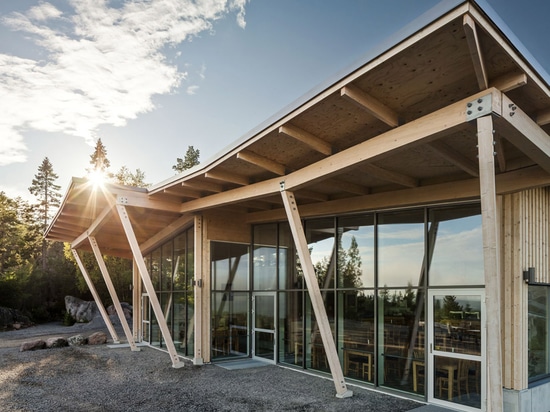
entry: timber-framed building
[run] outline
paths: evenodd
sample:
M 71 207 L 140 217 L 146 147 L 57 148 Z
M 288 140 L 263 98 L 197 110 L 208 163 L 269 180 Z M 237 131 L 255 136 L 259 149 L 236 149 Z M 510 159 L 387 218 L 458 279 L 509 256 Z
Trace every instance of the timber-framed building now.
M 47 231 L 47 239 L 69 243 L 94 296 L 98 297 L 79 256 L 85 251 L 94 252 L 116 307 L 122 312 L 102 255 L 126 257 L 134 261 L 133 299 L 134 315 L 131 326 L 121 317 L 125 337 L 133 351 L 139 341 L 165 349 L 174 367 L 182 366 L 182 356 L 198 364 L 249 358 L 332 376 L 338 397 L 352 396 L 349 384 L 358 384 L 461 410 L 548 411 L 550 402 L 550 78 L 484 2 L 448 0 L 402 31 L 395 42 L 370 54 L 361 64 L 301 99 L 204 164 L 146 189 L 94 184 L 86 179 L 73 178 L 58 214 Z M 114 340 L 120 340 L 105 314 L 105 319 Z

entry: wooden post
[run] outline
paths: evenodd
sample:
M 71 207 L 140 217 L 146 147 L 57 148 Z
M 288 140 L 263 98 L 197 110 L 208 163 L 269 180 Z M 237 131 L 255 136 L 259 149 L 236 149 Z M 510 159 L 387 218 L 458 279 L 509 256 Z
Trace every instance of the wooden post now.
M 318 324 L 319 330 L 337 393 L 336 396 L 340 398 L 345 398 L 353 396 L 353 392 L 347 389 L 338 355 L 324 304 L 315 273 L 301 221 L 293 193 L 285 191 L 282 187 L 281 193 L 285 209 L 299 258 L 301 263 L 313 310 Z
M 202 263 L 203 255 L 203 247 L 202 249 L 203 239 L 202 216 L 196 216 L 194 224 L 194 315 L 194 352 L 193 365 L 203 365 L 202 345 L 203 343 L 202 337 L 203 333 L 202 326 L 203 313 L 202 306 L 202 295 L 204 288 Z M 208 289 L 205 293 L 209 293 Z
M 142 323 L 142 313 L 141 290 L 141 281 L 139 273 L 138 268 L 134 259 L 133 258 L 132 263 L 133 268 L 132 273 L 133 278 L 132 285 L 133 303 L 132 301 L 133 309 L 133 335 L 135 341 L 141 341 L 141 338 L 143 335 L 141 331 Z
M 117 211 L 132 252 L 135 261 L 137 265 L 145 288 L 148 294 L 152 308 L 157 320 L 163 337 L 166 343 L 167 348 L 172 360 L 172 364 L 173 368 L 180 368 L 184 366 L 178 355 L 165 319 L 155 290 L 144 260 L 136 237 L 134 232 L 128 215 L 125 206 L 118 204 Z
M 498 231 L 498 219 L 496 195 L 493 126 L 492 116 L 485 116 L 477 119 L 480 181 L 484 267 L 485 283 L 487 336 L 485 346 L 487 350 L 486 362 L 487 380 L 487 411 L 503 411 L 503 399 L 501 342 L 500 279 L 500 271 Z
M 136 345 L 134 339 L 118 297 L 104 261 L 95 237 L 89 236 L 89 241 L 92 247 L 93 252 L 112 300 L 126 337 L 132 351 L 141 351 Z
M 97 305 L 101 315 L 108 329 L 115 344 L 119 344 L 120 343 L 118 335 L 111 322 L 109 317 L 93 284 L 88 274 L 86 269 L 83 264 L 78 253 L 75 249 L 71 249 L 74 257 L 79 267 L 88 286 Z

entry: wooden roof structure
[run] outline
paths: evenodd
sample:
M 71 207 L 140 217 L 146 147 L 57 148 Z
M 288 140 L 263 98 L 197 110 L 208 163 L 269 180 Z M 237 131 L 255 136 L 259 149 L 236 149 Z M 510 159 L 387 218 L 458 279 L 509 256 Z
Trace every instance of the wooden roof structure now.
M 547 75 L 521 53 L 521 46 L 512 42 L 476 2 L 465 1 L 438 6 L 439 18 L 413 27 L 393 46 L 370 57 L 346 75 L 304 98 L 281 115 L 269 121 L 212 160 L 147 189 L 138 189 L 109 184 L 99 187 L 84 179 L 73 179 L 58 213 L 45 234 L 48 240 L 70 242 L 74 248 L 88 249 L 87 235 L 94 234 L 104 254 L 131 257 L 131 251 L 115 209 L 115 205 L 125 205 L 142 252 L 149 250 L 168 234 L 190 223 L 194 214 L 211 209 L 237 214 L 248 223 L 284 220 L 286 216 L 280 189 L 293 190 L 302 216 L 314 216 L 480 198 L 476 116 L 492 113 L 495 126 L 496 179 L 497 193 L 503 193 L 550 184 L 550 90 Z

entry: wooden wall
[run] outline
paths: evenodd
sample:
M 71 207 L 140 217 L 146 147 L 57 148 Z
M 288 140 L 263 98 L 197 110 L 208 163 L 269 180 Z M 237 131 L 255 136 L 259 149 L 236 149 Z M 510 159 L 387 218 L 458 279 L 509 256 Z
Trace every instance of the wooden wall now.
M 501 295 L 503 352 L 503 383 L 506 388 L 520 390 L 528 387 L 527 363 L 528 350 L 527 345 L 528 328 L 527 317 L 528 304 L 527 299 L 527 285 L 523 278 L 523 272 L 530 267 L 534 267 L 536 272 L 536 281 L 550 284 L 550 252 L 549 248 L 550 228 L 550 187 L 543 187 L 500 196 L 501 230 L 500 239 L 502 244 L 501 265 L 503 278 Z

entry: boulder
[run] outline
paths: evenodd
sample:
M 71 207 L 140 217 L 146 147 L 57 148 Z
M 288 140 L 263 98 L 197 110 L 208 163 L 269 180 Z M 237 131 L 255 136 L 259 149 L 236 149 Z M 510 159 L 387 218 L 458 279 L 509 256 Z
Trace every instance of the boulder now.
M 16 329 L 33 325 L 29 318 L 17 310 L 9 308 L 4 307 L 0 307 L 0 330 L 9 329 Z
M 70 346 L 77 346 L 84 345 L 87 343 L 87 339 L 82 335 L 78 334 L 80 335 L 75 335 L 68 338 L 67 341 Z
M 107 335 L 103 332 L 95 332 L 88 337 L 88 344 L 91 345 L 96 345 L 105 344 L 107 341 Z
M 38 339 L 40 340 L 29 341 L 23 342 L 20 347 L 20 352 L 27 351 L 32 351 L 40 349 L 44 349 L 46 347 L 46 343 L 44 340 Z
M 86 323 L 91 321 L 95 317 L 100 315 L 99 311 L 95 302 L 93 301 L 85 301 L 81 299 L 71 296 L 65 296 L 65 304 L 66 310 L 77 322 L 82 323 Z
M 120 302 L 121 306 L 126 319 L 131 321 L 133 313 L 133 309 L 132 305 L 131 305 L 126 302 Z M 113 316 L 118 316 L 116 312 L 116 309 L 113 304 L 106 308 L 108 315 Z
M 51 337 L 53 338 L 48 338 L 46 341 L 46 348 L 56 348 L 68 346 L 68 344 L 67 339 L 66 339 L 62 337 Z

